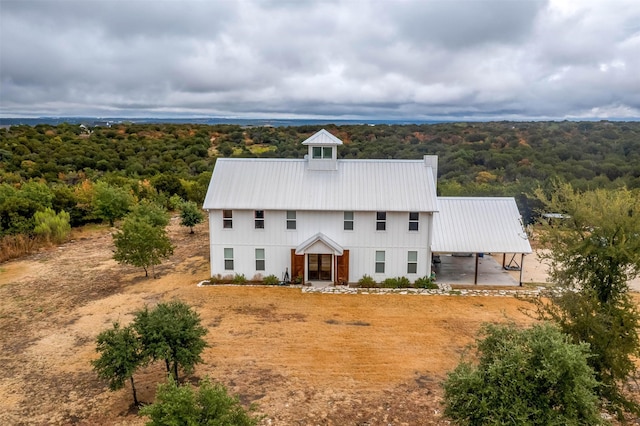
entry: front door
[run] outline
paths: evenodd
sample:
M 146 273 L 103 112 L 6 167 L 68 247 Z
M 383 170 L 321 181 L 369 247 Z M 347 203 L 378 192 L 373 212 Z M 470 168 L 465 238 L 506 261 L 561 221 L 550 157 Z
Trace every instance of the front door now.
M 308 280 L 313 281 L 331 281 L 332 258 L 332 254 L 308 254 Z

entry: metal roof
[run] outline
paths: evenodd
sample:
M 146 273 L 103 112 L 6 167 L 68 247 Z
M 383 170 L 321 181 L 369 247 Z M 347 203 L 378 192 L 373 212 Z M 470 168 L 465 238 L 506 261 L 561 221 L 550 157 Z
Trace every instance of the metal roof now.
M 506 253 L 528 253 L 532 252 L 527 236 L 524 230 L 522 220 L 514 198 L 508 197 L 438 197 L 440 210 L 434 216 L 432 251 L 446 253 L 481 253 L 485 252 Z
M 425 160 L 337 160 L 337 170 L 308 170 L 308 160 L 240 158 L 219 158 L 216 163 L 204 203 L 203 209 L 296 210 L 343 211 L 407 211 L 426 212 L 437 211 L 437 202 L 435 180 L 432 169 Z

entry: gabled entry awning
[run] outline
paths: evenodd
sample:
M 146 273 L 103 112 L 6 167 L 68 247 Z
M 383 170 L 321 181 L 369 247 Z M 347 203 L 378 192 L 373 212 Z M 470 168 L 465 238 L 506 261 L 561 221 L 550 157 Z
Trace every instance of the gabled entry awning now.
M 343 255 L 344 249 L 337 243 L 321 232 L 319 232 L 303 242 L 295 248 L 295 255 L 302 255 L 310 252 L 317 253 L 330 253 L 339 256 Z

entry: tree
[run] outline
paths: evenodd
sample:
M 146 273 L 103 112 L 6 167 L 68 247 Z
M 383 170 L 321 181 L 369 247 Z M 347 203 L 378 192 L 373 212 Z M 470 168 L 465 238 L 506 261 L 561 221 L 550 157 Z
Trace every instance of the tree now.
M 200 325 L 200 316 L 186 304 L 179 301 L 158 304 L 154 309 L 150 310 L 146 307 L 136 313 L 133 326 L 141 338 L 143 352 L 149 359 L 154 360 L 164 359 L 167 371 L 178 381 L 178 367 L 182 368 L 188 374 L 192 372 L 196 363 L 202 362 L 200 355 L 207 345 L 203 337 L 208 331 Z
M 173 247 L 163 227 L 155 226 L 143 216 L 132 215 L 124 220 L 121 229 L 116 232 L 113 237 L 115 247 L 114 258 L 117 262 L 143 268 L 145 272 L 145 276 L 148 277 L 148 268 L 160 264 L 163 258 L 168 258 L 173 252 Z M 155 271 L 152 269 L 152 276 L 155 276 Z
M 127 214 L 133 201 L 131 194 L 123 188 L 115 187 L 103 182 L 99 182 L 94 187 L 94 191 L 92 203 L 95 215 L 100 219 L 107 220 L 112 228 L 114 225 L 114 221 L 123 217 Z
M 123 388 L 127 379 L 130 380 L 133 396 L 134 404 L 139 406 L 133 375 L 135 371 L 144 361 L 139 340 L 131 326 L 123 328 L 116 321 L 112 329 L 101 332 L 96 339 L 97 344 L 96 351 L 102 355 L 96 360 L 92 361 L 92 365 L 100 378 L 108 381 L 110 390 L 114 391 Z
M 548 324 L 539 324 L 527 329 L 519 329 L 513 325 L 497 325 L 485 324 L 477 341 L 477 366 L 463 361 L 455 370 L 449 373 L 444 384 L 445 415 L 462 425 L 523 424 L 532 425 L 605 424 L 599 414 L 597 398 L 594 391 L 597 383 L 587 362 L 588 344 L 573 344 L 556 328 Z
M 587 342 L 593 355 L 588 358 L 599 382 L 598 392 L 609 404 L 609 409 L 621 416 L 624 409 L 640 414 L 640 404 L 624 395 L 624 389 L 628 380 L 638 374 L 634 359 L 640 356 L 640 342 L 638 335 L 640 324 L 640 314 L 629 292 L 628 281 L 640 274 L 640 196 L 626 189 L 608 190 L 601 189 L 577 193 L 569 184 L 557 185 L 548 197 L 541 189 L 536 192 L 537 197 L 544 203 L 546 211 L 564 214 L 563 219 L 542 223 L 541 241 L 548 250 L 546 256 L 550 263 L 550 278 L 563 291 L 544 294 L 544 298 L 536 300 L 538 318 L 555 321 L 564 332 L 570 335 L 574 342 Z
M 198 209 L 197 204 L 191 201 L 183 202 L 180 207 L 181 211 L 181 225 L 190 228 L 190 234 L 194 233 L 193 227 L 200 223 L 204 220 L 204 216 L 202 212 Z
M 190 384 L 179 385 L 170 376 L 168 382 L 158 386 L 155 403 L 144 407 L 140 410 L 140 414 L 149 416 L 148 426 L 161 426 L 173 424 L 190 425 L 235 426 L 250 426 L 257 425 L 260 417 L 252 415 L 242 407 L 238 398 L 229 395 L 225 387 L 221 384 L 211 382 L 208 377 L 201 381 L 199 388 L 195 393 Z
M 138 204 L 134 205 L 129 214 L 146 220 L 152 225 L 163 228 L 169 224 L 169 216 L 165 208 L 158 204 L 147 200 L 141 200 Z

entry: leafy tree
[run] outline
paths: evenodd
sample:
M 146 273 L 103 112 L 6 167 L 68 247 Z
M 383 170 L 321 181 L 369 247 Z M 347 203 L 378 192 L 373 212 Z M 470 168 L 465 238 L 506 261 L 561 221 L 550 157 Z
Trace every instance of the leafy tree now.
M 63 243 L 69 235 L 71 230 L 70 221 L 70 216 L 67 212 L 63 211 L 57 214 L 52 209 L 48 208 L 43 211 L 36 212 L 34 216 L 35 225 L 34 230 L 35 234 L 43 237 L 48 241 L 55 243 Z
M 196 363 L 202 362 L 200 355 L 207 345 L 203 337 L 208 331 L 200 325 L 200 316 L 186 304 L 179 301 L 158 304 L 154 309 L 150 310 L 146 307 L 136 313 L 133 326 L 141 338 L 143 351 L 148 358 L 154 360 L 164 359 L 167 371 L 178 381 L 178 367 L 182 368 L 187 374 L 191 373 Z
M 165 192 L 168 196 L 177 195 L 182 198 L 186 198 L 186 193 L 178 177 L 172 174 L 166 173 L 168 174 L 163 174 L 156 177 L 152 180 L 152 185 L 156 188 L 158 192 Z
M 143 268 L 145 272 L 145 276 L 148 277 L 148 268 L 152 267 L 152 276 L 155 276 L 154 266 L 160 264 L 163 258 L 168 258 L 173 252 L 173 246 L 164 228 L 154 225 L 143 216 L 131 215 L 123 221 L 121 229 L 116 232 L 113 237 L 115 247 L 114 258 L 117 262 Z
M 94 192 L 92 201 L 95 215 L 99 218 L 108 221 L 111 227 L 114 225 L 114 221 L 123 217 L 127 214 L 133 201 L 131 194 L 123 188 L 115 187 L 103 182 L 99 182 L 94 187 Z
M 573 344 L 556 328 L 548 324 L 540 324 L 528 329 L 519 329 L 513 325 L 495 325 L 487 324 L 482 327 L 481 336 L 477 341 L 477 365 L 464 361 L 449 374 L 444 384 L 445 415 L 462 425 L 497 425 L 501 424 L 532 425 L 605 424 L 599 413 L 598 400 L 594 392 L 597 383 L 587 362 L 588 344 Z
M 190 233 L 193 234 L 194 232 L 193 227 L 200 223 L 204 221 L 204 216 L 202 212 L 198 208 L 197 204 L 191 201 L 183 202 L 180 207 L 181 211 L 181 225 L 190 228 Z
M 134 404 L 139 406 L 133 375 L 137 368 L 145 361 L 142 352 L 140 342 L 131 326 L 121 328 L 119 323 L 115 322 L 112 329 L 101 332 L 96 339 L 97 344 L 96 351 L 100 353 L 100 358 L 91 362 L 100 379 L 108 380 L 109 388 L 113 391 L 118 390 L 124 387 L 125 382 L 129 379 L 132 389 Z
M 640 404 L 624 395 L 624 388 L 628 380 L 637 375 L 637 368 L 634 362 L 640 355 L 640 341 L 638 334 L 640 323 L 640 314 L 629 292 L 628 281 L 640 274 L 640 197 L 627 189 L 576 192 L 569 184 L 558 185 L 549 197 L 540 190 L 536 194 L 544 204 L 547 211 L 565 214 L 564 219 L 543 223 L 541 242 L 549 249 L 545 254 L 550 263 L 550 279 L 564 291 L 545 294 L 545 298 L 536 300 L 538 317 L 556 322 L 576 342 L 587 342 L 593 355 L 589 359 L 599 382 L 598 392 L 609 404 L 609 409 L 621 416 L 624 409 L 640 414 Z
M 147 200 L 142 200 L 131 209 L 130 215 L 146 220 L 154 226 L 165 228 L 169 223 L 169 216 L 165 208 L 158 204 Z
M 242 407 L 238 398 L 230 395 L 222 384 L 213 383 L 207 378 L 201 381 L 198 391 L 194 391 L 190 384 L 179 385 L 170 377 L 167 383 L 158 385 L 155 403 L 144 407 L 140 410 L 140 414 L 149 416 L 148 426 L 160 426 L 177 424 L 186 425 L 235 426 L 250 426 L 257 425 L 260 417 L 254 416 Z

